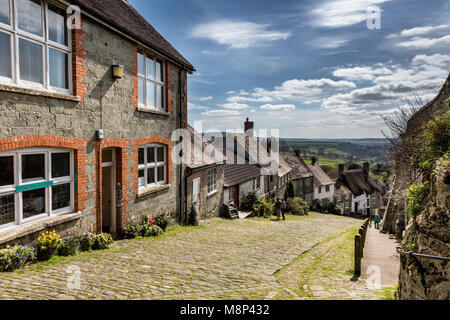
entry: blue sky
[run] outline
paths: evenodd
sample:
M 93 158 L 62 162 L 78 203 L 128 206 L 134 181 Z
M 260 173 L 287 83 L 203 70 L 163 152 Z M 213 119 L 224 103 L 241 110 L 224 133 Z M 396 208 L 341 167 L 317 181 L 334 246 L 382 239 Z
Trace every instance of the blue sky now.
M 427 102 L 436 95 L 449 73 L 450 67 L 450 0 L 339 0 L 272 1 L 252 0 L 245 1 L 185 0 L 130 0 L 131 4 L 182 54 L 195 66 L 197 71 L 188 78 L 189 123 L 202 120 L 204 130 L 241 129 L 246 116 L 255 121 L 257 129 L 279 129 L 281 138 L 380 138 L 385 127 L 380 115 L 392 114 L 397 108 L 406 104 L 405 97 L 414 100 L 415 95 Z M 367 28 L 367 8 L 373 7 L 381 9 L 381 29 Z

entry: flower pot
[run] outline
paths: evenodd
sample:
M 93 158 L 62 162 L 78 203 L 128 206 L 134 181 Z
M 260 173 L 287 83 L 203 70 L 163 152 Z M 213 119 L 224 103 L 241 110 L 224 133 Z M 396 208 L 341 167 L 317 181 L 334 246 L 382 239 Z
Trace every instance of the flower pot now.
M 39 250 L 37 255 L 37 259 L 40 261 L 46 261 L 50 259 L 56 254 L 57 248 L 52 248 L 54 249 Z

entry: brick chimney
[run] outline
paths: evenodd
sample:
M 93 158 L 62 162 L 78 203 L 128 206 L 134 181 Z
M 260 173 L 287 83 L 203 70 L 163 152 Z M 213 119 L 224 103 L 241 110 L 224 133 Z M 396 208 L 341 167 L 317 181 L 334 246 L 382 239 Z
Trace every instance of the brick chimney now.
M 249 122 L 249 118 L 246 118 L 246 121 L 244 125 L 245 130 L 245 134 L 250 137 L 253 137 L 254 135 L 254 122 L 250 121 Z
M 343 173 L 345 169 L 345 164 L 339 164 L 338 167 L 338 177 L 342 177 L 341 176 Z
M 315 166 L 317 162 L 317 158 L 313 157 L 311 159 L 311 165 L 314 166 Z
M 370 164 L 367 162 L 366 161 L 363 165 L 364 176 L 366 180 L 367 181 L 369 177 L 370 169 Z
M 295 153 L 298 158 L 300 157 L 301 151 L 299 150 L 295 150 Z

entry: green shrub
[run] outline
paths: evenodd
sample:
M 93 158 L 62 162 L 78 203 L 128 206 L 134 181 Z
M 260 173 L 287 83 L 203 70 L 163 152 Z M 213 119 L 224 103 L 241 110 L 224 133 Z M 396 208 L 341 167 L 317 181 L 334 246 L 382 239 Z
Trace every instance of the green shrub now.
M 442 157 L 450 148 L 450 111 L 449 111 L 438 116 L 427 123 L 421 136 L 418 137 L 418 141 L 420 146 L 419 151 L 412 157 L 414 165 L 418 168 L 427 173 L 432 170 L 437 160 Z
M 189 212 L 187 221 L 187 225 L 194 226 L 198 226 L 199 224 L 199 218 L 198 213 L 195 207 L 196 206 L 191 206 L 191 208 Z
M 309 211 L 309 207 L 305 201 L 301 198 L 299 197 L 295 197 L 297 198 L 288 198 L 286 202 L 287 206 L 286 211 L 294 215 L 307 215 Z
M 275 211 L 273 199 L 266 200 L 264 199 L 261 201 L 260 216 L 267 218 L 268 218 L 274 215 Z
M 58 256 L 71 256 L 76 255 L 79 250 L 80 247 L 79 240 L 75 238 L 66 238 L 62 240 L 62 242 L 58 248 L 57 253 Z
M 140 226 L 138 224 L 134 223 L 131 223 L 124 227 L 121 232 L 122 238 L 127 239 L 131 239 L 135 238 L 140 235 L 139 234 L 140 230 Z
M 92 242 L 92 249 L 95 250 L 101 250 L 108 249 L 113 242 L 113 239 L 111 235 L 106 233 L 102 233 L 94 236 Z
M 91 250 L 93 245 L 94 236 L 95 235 L 87 233 L 89 234 L 84 234 L 84 235 L 78 238 L 80 251 L 85 252 L 89 251 Z
M 407 209 L 408 207 L 408 213 L 413 217 L 417 216 L 422 210 L 423 203 L 425 199 L 428 194 L 429 188 L 429 182 L 419 185 L 415 184 L 411 185 L 407 192 L 408 202 Z
M 291 180 L 289 180 L 286 189 L 286 198 L 295 198 L 296 196 L 296 192 L 294 182 Z
M 63 242 L 60 236 L 56 234 L 55 230 L 51 231 L 51 232 L 47 231 L 39 236 L 37 240 L 37 256 L 38 260 L 42 261 L 49 260 L 56 252 L 59 246 Z
M 256 191 L 252 191 L 247 194 L 247 195 L 241 202 L 241 206 L 242 210 L 247 211 L 252 211 L 255 205 L 259 205 L 261 202 L 261 201 Z
M 13 271 L 14 269 L 14 251 L 10 249 L 4 249 L 0 250 L 0 272 L 6 272 Z
M 36 258 L 35 251 L 34 247 L 22 246 L 17 245 L 13 247 L 8 247 L 8 249 L 10 249 L 14 252 L 13 259 L 13 263 L 15 268 L 20 268 L 24 266 L 27 262 L 31 262 L 35 260 Z
M 156 225 L 159 227 L 164 231 L 166 230 L 168 225 L 169 225 L 170 221 L 170 217 L 168 215 L 164 213 L 165 214 L 159 214 L 154 220 Z
M 144 237 L 149 237 L 158 236 L 164 233 L 164 231 L 158 226 L 154 224 L 144 224 L 140 226 L 140 235 Z

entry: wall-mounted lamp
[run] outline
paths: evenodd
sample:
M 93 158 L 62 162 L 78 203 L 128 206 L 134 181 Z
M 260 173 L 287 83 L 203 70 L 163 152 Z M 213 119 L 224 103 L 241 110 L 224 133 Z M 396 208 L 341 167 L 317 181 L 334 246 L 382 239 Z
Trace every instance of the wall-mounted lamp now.
M 103 129 L 100 129 L 96 131 L 96 137 L 98 141 L 99 139 L 99 141 L 104 139 L 104 133 Z
M 124 67 L 125 66 L 119 65 L 113 65 L 112 68 L 113 76 L 113 80 L 121 79 L 123 77 Z

